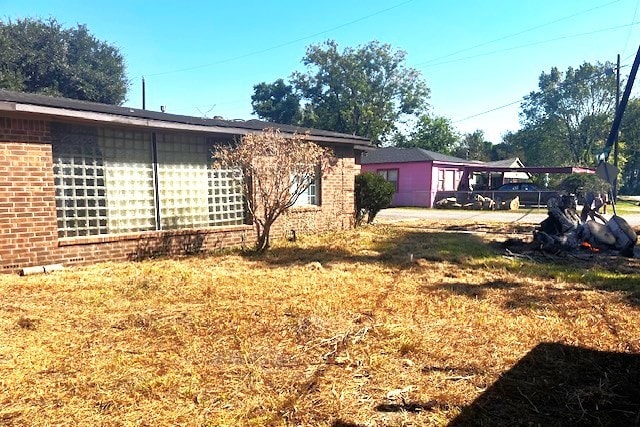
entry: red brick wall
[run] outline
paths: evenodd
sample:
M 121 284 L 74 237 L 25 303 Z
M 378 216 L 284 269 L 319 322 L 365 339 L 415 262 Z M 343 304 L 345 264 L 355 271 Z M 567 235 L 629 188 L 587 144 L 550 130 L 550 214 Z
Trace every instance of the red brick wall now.
M 47 123 L 43 121 L 0 118 L 0 272 L 14 271 L 19 268 L 48 262 L 54 260 L 57 237 L 54 187 L 49 127 Z
M 354 213 L 354 194 L 355 176 L 359 171 L 359 165 L 355 165 L 354 156 L 350 151 L 337 151 L 338 162 L 331 170 L 322 176 L 320 187 L 320 206 L 294 207 L 279 220 L 277 230 L 280 233 L 294 230 L 298 233 L 308 233 L 336 229 L 347 229 L 353 227 Z
M 116 235 L 58 239 L 57 229 L 50 124 L 46 121 L 16 118 L 0 117 L 0 273 L 14 273 L 26 267 L 52 264 L 79 265 L 108 260 L 133 260 L 156 256 L 181 254 L 212 250 L 229 247 L 252 246 L 255 242 L 255 230 L 250 226 L 239 226 L 162 232 L 157 231 Z M 359 165 L 355 164 L 353 149 L 343 149 L 336 152 L 338 159 L 337 165 L 321 179 L 321 206 L 305 208 L 295 208 L 277 222 L 274 232 L 275 237 L 293 229 L 298 233 L 308 233 L 333 229 L 344 229 L 352 226 L 354 205 L 353 196 L 355 175 L 359 172 Z

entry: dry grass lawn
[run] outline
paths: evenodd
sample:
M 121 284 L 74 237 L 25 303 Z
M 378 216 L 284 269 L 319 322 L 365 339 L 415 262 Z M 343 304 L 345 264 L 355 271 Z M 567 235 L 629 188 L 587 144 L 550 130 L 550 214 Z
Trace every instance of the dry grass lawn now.
M 458 232 L 469 224 L 414 224 L 373 226 L 318 238 L 304 237 L 295 243 L 279 242 L 267 256 L 255 257 L 232 252 L 207 256 L 128 263 L 107 263 L 46 275 L 23 277 L 0 275 L 0 425 L 207 426 L 424 426 L 453 424 L 632 425 L 640 419 L 640 274 L 638 260 L 580 253 L 577 257 L 504 257 L 504 248 L 494 241 L 529 233 L 531 229 L 475 224 L 471 228 L 484 233 Z

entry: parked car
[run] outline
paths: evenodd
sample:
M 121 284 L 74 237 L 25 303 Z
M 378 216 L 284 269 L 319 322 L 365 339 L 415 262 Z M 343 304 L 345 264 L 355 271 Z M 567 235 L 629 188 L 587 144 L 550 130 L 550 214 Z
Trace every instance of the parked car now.
M 558 198 L 560 195 L 559 191 L 542 188 L 535 184 L 527 182 L 521 182 L 517 183 L 510 183 L 504 184 L 494 190 L 485 190 L 480 192 L 483 196 L 492 198 L 498 205 L 502 202 L 506 202 L 511 200 L 518 196 L 520 205 L 529 206 L 545 206 L 548 200 L 553 197 Z

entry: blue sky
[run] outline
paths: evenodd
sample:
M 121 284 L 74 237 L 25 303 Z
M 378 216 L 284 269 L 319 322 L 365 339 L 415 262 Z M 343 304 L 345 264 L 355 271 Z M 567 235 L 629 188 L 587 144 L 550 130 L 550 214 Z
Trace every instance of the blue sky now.
M 491 141 L 497 143 L 505 131 L 518 129 L 519 99 L 536 89 L 540 73 L 556 66 L 561 70 L 587 62 L 615 61 L 617 53 L 622 56 L 622 78 L 628 74 L 640 41 L 640 0 L 390 0 L 386 1 L 324 0 L 320 2 L 283 1 L 148 1 L 0 0 L 0 18 L 53 17 L 68 27 L 84 23 L 95 36 L 118 47 L 124 55 L 131 84 L 126 105 L 141 108 L 141 78 L 145 75 L 147 108 L 157 110 L 164 104 L 171 113 L 210 117 L 217 115 L 230 119 L 252 119 L 250 100 L 255 84 L 288 77 L 295 70 L 304 70 L 301 60 L 307 45 L 334 39 L 342 46 L 356 46 L 377 39 L 407 52 L 407 64 L 420 70 L 431 91 L 431 113 L 449 118 L 461 133 L 482 129 Z

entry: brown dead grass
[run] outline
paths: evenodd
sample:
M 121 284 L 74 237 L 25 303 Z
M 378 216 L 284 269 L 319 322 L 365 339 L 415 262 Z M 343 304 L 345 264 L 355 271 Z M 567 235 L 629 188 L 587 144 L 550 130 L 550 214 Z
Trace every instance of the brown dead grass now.
M 399 226 L 378 226 L 280 244 L 261 258 L 231 254 L 129 263 L 109 263 L 43 276 L 0 276 L 0 425 L 247 426 L 255 425 L 354 426 L 447 425 L 542 342 L 610 352 L 640 355 L 640 278 L 635 260 L 618 267 L 550 265 L 504 258 L 494 242 L 496 236 L 428 231 L 416 223 Z M 518 387 L 526 406 L 540 414 L 531 390 Z M 523 231 L 502 229 L 498 238 Z M 605 385 L 592 393 L 605 394 Z

